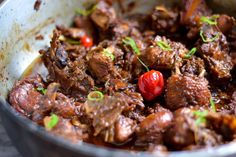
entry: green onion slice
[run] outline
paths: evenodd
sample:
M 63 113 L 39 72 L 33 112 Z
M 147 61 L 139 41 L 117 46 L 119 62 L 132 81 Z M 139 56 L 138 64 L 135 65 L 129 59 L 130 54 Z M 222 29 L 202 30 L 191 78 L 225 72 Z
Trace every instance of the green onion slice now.
M 87 97 L 89 99 L 87 100 L 94 101 L 99 101 L 103 99 L 104 97 L 103 93 L 99 91 L 93 91 L 89 93 Z
M 93 5 L 93 6 L 87 9 L 82 9 L 78 8 L 75 10 L 76 14 L 83 16 L 88 16 L 93 13 L 93 12 L 97 7 L 97 5 Z
M 197 49 L 195 47 L 191 49 L 184 57 L 185 59 L 189 59 L 190 58 L 196 53 Z
M 208 113 L 208 111 L 204 110 L 206 111 L 194 111 L 193 113 L 197 118 L 195 122 L 197 126 L 198 125 L 199 125 L 206 122 L 206 117 Z
M 111 53 L 108 49 L 104 49 L 103 52 L 104 55 L 108 57 L 113 61 L 114 61 L 115 57 L 113 54 L 114 53 Z
M 45 95 L 47 91 L 48 90 L 42 87 L 39 87 L 35 89 L 44 95 Z
M 133 41 L 135 40 L 130 37 L 126 37 L 126 38 L 121 41 L 125 44 L 125 45 L 130 46 L 135 53 L 135 54 L 139 56 L 141 53 L 138 47 L 137 46 L 135 41 Z
M 72 45 L 80 45 L 82 43 L 80 41 L 68 38 L 67 37 L 65 41 Z
M 62 41 L 66 42 L 72 45 L 79 45 L 82 43 L 80 41 L 68 38 L 64 37 L 66 36 L 60 35 L 59 40 Z
M 211 98 L 210 99 L 210 105 L 213 112 L 216 112 L 216 108 L 214 100 Z
M 169 46 L 171 45 L 168 45 L 168 43 L 164 41 L 157 41 L 157 45 L 162 49 L 165 51 L 170 51 L 173 49 Z
M 214 37 L 210 39 L 208 38 L 206 39 L 203 34 L 203 33 L 202 29 L 200 32 L 200 36 L 201 36 L 203 42 L 208 43 L 208 42 L 212 42 L 219 38 L 219 33 L 217 33 Z
M 49 117 L 45 117 L 44 120 L 44 125 L 47 130 L 51 130 L 52 129 L 57 125 L 59 121 L 59 117 L 55 114 L 51 114 L 51 116 Z
M 210 17 L 203 16 L 200 18 L 201 22 L 211 25 L 217 25 L 217 21 L 216 21 L 218 17 L 219 19 L 219 15 L 214 15 Z

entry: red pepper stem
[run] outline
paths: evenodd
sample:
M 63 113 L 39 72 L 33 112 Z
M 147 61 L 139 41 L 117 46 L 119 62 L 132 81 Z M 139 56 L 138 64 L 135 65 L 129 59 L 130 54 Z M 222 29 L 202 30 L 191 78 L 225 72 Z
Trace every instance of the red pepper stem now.
M 148 67 L 149 66 L 146 66 L 144 62 L 138 57 L 137 58 L 141 64 L 145 67 L 146 71 L 150 71 Z

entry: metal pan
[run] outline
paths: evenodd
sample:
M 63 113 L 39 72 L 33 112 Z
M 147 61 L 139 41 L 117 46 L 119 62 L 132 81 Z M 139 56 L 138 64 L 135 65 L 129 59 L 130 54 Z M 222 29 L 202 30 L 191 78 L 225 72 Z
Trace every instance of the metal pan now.
M 232 143 L 213 148 L 194 151 L 171 152 L 167 154 L 165 154 L 158 152 L 150 153 L 144 152 L 136 153 L 108 148 L 104 148 L 81 142 L 74 144 L 59 137 L 56 137 L 48 133 L 41 127 L 36 125 L 26 118 L 17 113 L 7 102 L 7 95 L 16 80 L 19 79 L 23 72 L 38 55 L 38 50 L 49 44 L 50 36 L 55 25 L 56 24 L 64 24 L 69 25 L 74 13 L 75 7 L 81 7 L 81 4 L 86 0 L 42 0 L 42 4 L 38 12 L 33 7 L 36 0 L 6 0 L 0 6 L 0 116 L 1 114 L 3 124 L 10 138 L 20 153 L 25 157 L 77 157 L 81 156 L 86 157 L 130 157 L 134 156 L 151 157 L 155 156 L 178 157 L 197 157 L 201 156 L 212 157 L 231 157 L 236 156 L 236 143 Z M 131 12 L 149 12 L 156 3 L 165 3 L 168 5 L 175 5 L 179 2 L 176 0 L 148 0 L 134 0 L 137 3 L 136 8 Z M 210 6 L 219 12 L 226 12 L 236 16 L 236 0 L 230 0 L 225 1 L 215 0 L 210 0 Z M 40 41 L 35 40 L 36 34 L 41 34 L 44 36 L 44 40 Z M 125 0 L 124 3 L 129 3 L 131 0 Z

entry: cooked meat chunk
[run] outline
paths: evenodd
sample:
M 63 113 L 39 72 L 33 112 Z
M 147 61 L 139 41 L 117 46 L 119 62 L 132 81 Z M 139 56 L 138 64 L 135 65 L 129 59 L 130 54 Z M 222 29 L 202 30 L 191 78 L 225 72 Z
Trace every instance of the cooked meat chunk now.
M 114 8 L 113 8 L 107 4 L 107 3 L 103 1 L 99 1 L 97 5 L 96 4 L 96 8 L 91 15 L 91 18 L 94 23 L 102 30 L 104 31 L 108 29 L 111 24 L 113 24 L 116 19 L 116 14 Z
M 189 126 L 188 117 L 186 117 L 186 113 L 190 112 L 191 110 L 187 108 L 181 108 L 175 112 L 173 119 L 173 123 L 171 125 L 167 130 L 165 133 L 164 138 L 164 142 L 168 147 L 178 149 L 176 150 L 181 149 L 189 145 L 190 145 L 194 144 L 195 140 L 194 137 L 194 133 Z
M 135 121 L 129 118 L 127 118 L 123 116 L 121 116 L 117 122 L 115 124 L 115 141 L 117 141 L 116 144 L 117 142 L 122 143 L 128 140 L 131 135 L 133 134 L 136 127 L 136 125 Z
M 208 88 L 208 81 L 203 77 L 199 77 L 192 75 L 186 75 L 178 74 L 180 75 L 175 74 L 170 77 L 167 81 L 167 86 L 165 98 L 167 108 L 172 109 L 170 110 L 175 110 L 181 107 L 193 105 L 207 106 L 209 103 L 211 97 L 211 93 L 209 89 Z
M 226 115 L 214 113 L 209 113 L 206 118 L 208 122 L 208 125 L 212 126 L 215 130 L 221 134 L 227 141 L 235 139 L 236 135 L 236 117 L 231 115 Z
M 14 108 L 19 112 L 24 115 L 28 117 L 30 117 L 34 111 L 38 109 L 39 107 L 40 100 L 41 100 L 43 96 L 41 92 L 40 94 L 40 91 L 37 91 L 37 88 L 44 88 L 44 86 L 42 82 L 42 78 L 38 75 L 34 77 L 25 78 L 22 80 L 16 83 L 13 88 L 9 95 L 9 101 Z
M 174 11 L 162 6 L 156 6 L 152 14 L 151 15 L 152 19 L 152 23 L 153 29 L 157 31 L 159 33 L 171 33 L 176 32 L 176 31 L 178 27 L 178 12 Z
M 92 20 L 88 17 L 84 16 L 77 16 L 74 18 L 73 25 L 74 23 L 74 27 L 84 30 L 86 33 L 86 34 L 91 36 L 95 34 L 96 30 L 94 27 Z
M 44 62 L 49 72 L 50 80 L 60 83 L 60 84 L 62 88 L 66 93 L 71 94 L 79 100 L 84 101 L 86 96 L 94 85 L 94 80 L 87 74 L 86 73 L 87 68 L 86 64 L 84 60 L 75 61 L 73 62 L 69 60 L 68 55 L 63 46 L 60 42 L 59 39 L 60 34 L 58 31 L 54 31 L 54 35 L 51 44 L 51 46 L 48 51 L 41 51 L 43 59 Z
M 66 139 L 67 139 L 75 143 L 79 141 L 80 140 L 86 139 L 87 135 L 85 134 L 83 134 L 83 130 L 80 128 L 76 127 L 71 124 L 70 120 L 62 118 L 61 116 L 59 119 L 59 120 L 58 124 L 53 128 L 51 132 L 53 133 L 51 134 L 54 134 Z
M 189 59 L 183 60 L 183 61 L 180 67 L 180 72 L 183 74 L 191 74 L 199 76 L 204 76 L 206 69 L 205 71 L 205 66 L 204 62 L 201 58 L 193 56 L 194 57 L 192 57 Z
M 104 83 L 110 79 L 112 78 L 116 78 L 118 74 L 114 66 L 113 58 L 111 56 L 113 52 L 107 49 L 105 49 L 101 47 L 97 47 L 97 48 L 90 51 L 86 57 L 88 61 L 88 68 L 92 75 L 93 76 L 98 79 L 95 81 L 98 83 Z M 108 54 L 106 53 L 110 53 L 110 55 Z
M 78 28 L 67 28 L 63 26 L 57 26 L 57 29 L 61 31 L 64 36 L 75 39 L 79 39 L 85 35 L 86 33 L 84 29 Z
M 123 116 L 120 116 L 118 120 L 111 126 L 106 130 L 103 132 L 102 133 L 104 137 L 104 141 L 110 143 L 120 145 L 118 144 L 122 144 L 128 142 L 130 137 L 134 132 L 135 131 L 136 125 L 135 121 L 130 119 Z
M 186 49 L 184 45 L 178 42 L 174 42 L 169 40 L 164 37 L 157 36 L 154 42 L 155 46 L 150 47 L 145 50 L 141 58 L 142 58 L 142 60 L 148 67 L 156 69 L 170 70 L 174 69 L 175 65 L 180 61 L 185 54 L 187 54 L 188 50 Z M 158 46 L 156 46 L 158 42 L 163 42 L 167 43 L 170 47 L 170 50 L 165 50 L 162 48 Z
M 55 83 L 51 83 L 47 88 L 47 91 L 43 97 L 42 95 L 39 105 L 39 106 L 36 111 L 35 109 L 32 115 L 32 120 L 38 123 L 42 123 L 43 117 L 47 115 L 51 112 L 52 112 L 64 118 L 68 118 L 72 117 L 76 115 L 76 108 L 75 104 L 72 99 L 70 99 L 63 94 L 57 92 L 59 88 L 59 84 Z
M 163 133 L 164 133 L 166 128 L 170 125 L 173 118 L 173 116 L 171 112 L 167 110 L 165 111 L 161 111 L 150 115 L 145 118 L 140 124 L 136 131 L 137 136 L 137 140 L 135 141 L 135 145 L 142 146 L 147 146 L 150 144 L 154 144 L 159 145 L 157 144 L 162 144 L 163 138 Z
M 225 34 L 229 33 L 231 30 L 232 32 L 232 30 L 235 25 L 235 21 L 234 17 L 231 17 L 227 15 L 223 14 L 222 15 L 221 14 L 217 20 L 217 25 L 221 32 Z
M 187 35 L 188 38 L 193 39 L 191 38 L 196 38 L 199 31 L 200 19 L 203 16 L 207 16 L 211 14 L 211 11 L 206 4 L 205 0 L 182 0 L 182 4 L 184 5 L 184 9 L 181 13 L 181 19 L 180 21 L 182 25 L 186 26 L 189 30 L 188 34 Z
M 199 125 L 196 124 L 196 120 L 194 116 L 193 115 L 194 110 L 187 108 L 182 108 L 174 112 L 174 120 L 172 124 L 166 132 L 164 138 L 165 136 L 164 141 L 167 146 L 171 148 L 176 150 L 187 149 L 191 149 L 191 147 L 186 147 L 196 144 L 196 147 L 200 147 L 204 146 L 208 147 L 217 145 L 222 143 L 222 136 L 221 136 L 217 134 L 212 130 L 208 129 L 206 125 L 203 123 Z
M 208 69 L 211 73 L 213 75 L 218 79 L 226 79 L 231 78 L 231 74 L 230 73 L 233 67 L 232 61 L 230 56 L 229 55 L 229 49 L 228 44 L 226 40 L 226 38 L 222 33 L 218 31 L 213 27 L 204 25 L 202 28 L 203 36 L 206 40 L 215 39 L 212 41 L 208 42 L 204 42 L 203 39 L 200 39 L 197 45 L 198 45 L 198 49 L 200 54 L 208 67 Z
M 125 99 L 121 97 L 122 96 L 118 94 L 114 96 L 105 96 L 102 100 L 98 101 L 93 101 L 87 100 L 85 106 L 86 112 L 93 120 L 93 125 L 95 132 L 94 131 L 94 136 L 96 136 L 103 130 L 108 128 L 116 122 L 119 117 L 119 116 L 124 109 L 127 105 L 126 101 Z

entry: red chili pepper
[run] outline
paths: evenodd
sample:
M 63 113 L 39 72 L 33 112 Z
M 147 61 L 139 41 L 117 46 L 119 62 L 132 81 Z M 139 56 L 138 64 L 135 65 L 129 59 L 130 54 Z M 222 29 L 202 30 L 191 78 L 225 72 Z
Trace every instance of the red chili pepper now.
M 91 38 L 86 35 L 85 34 L 82 38 L 81 36 L 81 41 L 82 45 L 86 47 L 90 47 L 93 46 L 93 42 L 92 38 Z
M 164 81 L 162 73 L 158 71 L 152 70 L 148 72 L 147 72 L 140 76 L 139 80 L 138 81 L 138 86 L 141 93 L 145 100 L 150 101 L 154 99 L 161 94 L 164 88 Z

